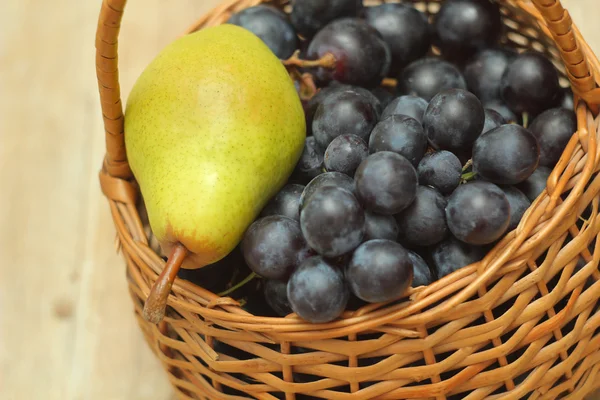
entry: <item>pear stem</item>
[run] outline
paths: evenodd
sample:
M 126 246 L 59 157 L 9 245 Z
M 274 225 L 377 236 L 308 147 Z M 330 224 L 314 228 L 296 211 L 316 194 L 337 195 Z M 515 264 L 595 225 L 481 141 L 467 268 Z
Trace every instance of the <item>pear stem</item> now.
M 228 295 L 238 289 L 242 287 L 251 281 L 258 276 L 256 273 L 252 272 L 252 273 L 248 275 L 245 279 L 240 282 L 232 287 L 218 294 L 220 297 L 224 297 Z
M 337 61 L 335 57 L 332 53 L 326 53 L 324 56 L 317 60 L 303 60 L 299 58 L 300 50 L 296 50 L 290 58 L 282 61 L 283 65 L 287 67 L 298 67 L 303 68 L 322 67 L 327 69 L 331 69 L 335 68 Z
M 189 252 L 181 243 L 177 243 L 174 247 L 169 258 L 157 280 L 152 287 L 143 309 L 143 317 L 149 322 L 156 324 L 162 321 L 165 315 L 167 299 L 170 292 L 171 288 L 185 258 Z

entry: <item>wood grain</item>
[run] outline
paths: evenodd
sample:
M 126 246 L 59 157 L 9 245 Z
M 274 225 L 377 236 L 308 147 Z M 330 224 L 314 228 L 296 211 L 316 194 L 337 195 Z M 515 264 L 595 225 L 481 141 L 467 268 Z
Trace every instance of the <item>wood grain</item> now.
M 77 400 L 163 400 L 173 396 L 165 376 L 144 342 L 134 319 L 126 290 L 123 262 L 113 248 L 114 230 L 106 202 L 100 193 L 97 176 L 104 152 L 103 132 L 94 71 L 94 37 L 100 0 L 1 0 L 0 5 L 0 172 L 1 193 L 0 198 L 0 400 L 56 399 Z M 156 0 L 131 0 L 124 17 L 120 48 L 122 91 L 125 97 L 141 71 L 160 49 L 174 38 L 199 15 L 217 4 L 219 0 L 179 0 L 169 3 Z M 600 27 L 597 23 L 597 0 L 562 0 L 596 52 L 600 55 Z

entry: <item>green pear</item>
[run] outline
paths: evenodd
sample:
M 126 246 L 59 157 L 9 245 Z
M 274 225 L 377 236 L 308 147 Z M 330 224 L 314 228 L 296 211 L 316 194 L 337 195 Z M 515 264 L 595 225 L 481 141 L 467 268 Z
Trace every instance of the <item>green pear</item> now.
M 146 204 L 151 228 L 166 254 L 172 255 L 152 292 L 160 292 L 160 303 L 165 302 L 178 268 L 196 269 L 219 261 L 235 248 L 246 230 L 266 204 L 286 183 L 302 153 L 306 132 L 304 112 L 293 82 L 282 63 L 257 36 L 242 28 L 231 25 L 221 25 L 184 36 L 171 43 L 149 64 L 136 82 L 128 98 L 125 115 L 125 142 L 129 162 Z M 148 319 L 161 320 L 160 312 Z

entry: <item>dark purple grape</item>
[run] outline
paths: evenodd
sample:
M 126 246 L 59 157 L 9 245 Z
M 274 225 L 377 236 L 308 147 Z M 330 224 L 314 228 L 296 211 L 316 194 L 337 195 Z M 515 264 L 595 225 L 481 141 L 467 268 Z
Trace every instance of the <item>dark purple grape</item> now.
M 408 94 L 421 97 L 429 102 L 435 95 L 441 91 L 454 88 L 467 90 L 467 86 L 464 78 L 458 69 L 452 64 L 444 60 L 434 57 L 426 57 L 410 63 L 401 73 L 398 80 L 398 90 L 400 94 Z
M 535 201 L 540 194 L 546 189 L 548 179 L 552 171 L 550 168 L 546 167 L 540 166 L 533 173 L 530 177 L 518 185 L 517 184 L 517 188 L 525 194 L 530 201 Z
M 504 120 L 508 123 L 521 123 L 521 118 L 512 112 L 503 102 L 499 101 L 490 101 L 483 104 L 485 109 L 493 110 L 494 111 L 501 115 Z
M 379 6 L 366 8 L 366 21 L 372 26 L 379 31 L 390 48 L 392 55 L 392 65 L 390 73 L 394 75 L 398 74 L 409 63 L 426 55 L 430 46 L 429 24 L 426 16 L 416 9 L 411 6 L 402 4 L 383 4 Z
M 368 150 L 371 154 L 383 151 L 389 151 L 397 153 L 405 157 L 416 167 L 424 155 L 427 148 L 427 138 L 424 133 L 422 125 L 415 119 L 405 115 L 393 115 L 377 123 L 370 135 Z
M 426 134 L 432 146 L 437 149 L 444 149 L 454 151 L 463 151 L 474 143 L 481 133 L 484 125 L 485 116 L 483 107 L 475 95 L 462 89 L 448 89 L 437 94 L 430 102 L 425 113 L 423 123 Z
M 446 216 L 449 229 L 455 237 L 464 242 L 474 245 L 483 245 L 492 243 L 505 234 L 510 222 L 510 205 L 504 192 L 497 186 L 491 183 L 483 181 L 474 181 L 458 187 L 449 198 L 446 210 Z
M 297 184 L 288 184 L 281 189 L 278 193 L 267 205 L 261 212 L 261 217 L 264 217 L 272 215 L 281 215 L 299 221 L 300 197 L 305 188 L 305 186 Z
M 473 246 L 462 242 L 451 236 L 450 235 L 447 239 L 441 242 L 434 247 L 431 252 L 432 266 L 439 280 L 440 279 L 464 267 L 479 261 L 485 256 L 485 250 L 481 247 Z
M 536 139 L 530 131 L 518 125 L 512 124 L 506 124 L 485 133 L 478 138 L 473 147 L 473 167 L 475 172 L 485 180 L 498 184 L 512 185 L 522 182 L 528 178 L 538 166 L 540 154 L 540 148 Z
M 387 89 L 382 87 L 377 87 L 371 91 L 372 94 L 376 96 L 379 101 L 380 101 L 381 107 L 385 109 L 395 98 L 395 95 Z
M 232 15 L 227 22 L 245 28 L 260 38 L 271 50 L 279 59 L 286 59 L 290 57 L 297 48 L 297 38 L 295 30 L 288 20 L 286 14 L 274 7 L 267 5 L 256 5 L 242 10 Z
M 376 239 L 384 239 L 396 241 L 398 237 L 399 229 L 395 218 L 390 215 L 383 215 L 372 213 L 367 211 L 365 214 L 365 234 L 363 240 L 366 241 Z
M 257 220 L 249 227 L 244 236 L 242 243 L 242 251 L 246 262 L 252 271 L 265 278 L 283 280 L 287 279 L 299 262 L 299 258 L 306 251 L 306 245 L 298 222 L 290 218 L 278 215 L 265 217 Z
M 410 260 L 411 260 L 413 267 L 413 274 L 412 287 L 427 286 L 433 282 L 431 271 L 427 263 L 423 259 L 420 255 L 411 251 L 408 251 Z
M 423 117 L 428 104 L 426 100 L 420 97 L 411 95 L 405 95 L 398 97 L 388 104 L 388 105 L 384 110 L 381 116 L 381 121 L 393 115 L 405 115 L 416 119 L 419 123 L 423 123 Z
M 293 312 L 290 305 L 287 295 L 287 282 L 275 280 L 265 280 L 263 291 L 264 297 L 267 303 L 277 315 L 283 317 Z
M 490 109 L 484 109 L 485 117 L 484 122 L 484 126 L 482 132 L 483 134 L 493 129 L 503 125 L 507 124 L 506 120 L 503 118 L 501 114 L 494 110 Z
M 565 88 L 567 89 L 562 89 L 559 101 L 559 106 L 568 110 L 574 111 L 574 102 L 573 93 L 571 89 L 569 88 Z
M 324 164 L 323 166 L 324 158 L 323 153 L 319 150 L 314 137 L 310 136 L 306 138 L 303 152 L 297 164 L 293 174 L 293 177 L 303 183 L 308 182 L 323 173 Z
M 510 222 L 507 231 L 512 231 L 517 227 L 521 220 L 524 214 L 531 205 L 531 201 L 519 190 L 513 186 L 500 186 L 506 196 L 510 205 Z
M 307 57 L 314 60 L 319 59 L 329 53 L 335 57 L 336 61 L 335 68 L 318 67 L 314 72 L 318 82 L 325 84 L 333 80 L 354 85 L 372 88 L 378 85 L 387 74 L 391 63 L 391 51 L 377 31 L 362 20 L 353 18 L 342 18 L 328 24 L 314 36 L 308 48 Z
M 363 95 L 354 91 L 341 91 L 328 96 L 319 106 L 314 116 L 312 127 L 313 134 L 319 147 L 325 149 L 337 137 L 343 134 L 352 134 L 356 135 L 367 142 L 370 134 L 378 120 L 379 116 L 370 99 Z
M 450 152 L 445 150 L 426 154 L 418 165 L 418 177 L 420 185 L 430 186 L 437 189 L 442 194 L 447 195 L 453 192 L 460 184 L 462 172 L 462 166 L 460 161 L 457 156 Z
M 425 186 L 419 186 L 416 195 L 415 200 L 404 210 L 395 216 L 398 223 L 400 235 L 400 242 L 412 246 L 430 246 L 443 240 L 446 236 L 448 232 L 448 227 L 446 221 L 445 209 L 447 204 L 446 199 L 435 189 Z
M 560 158 L 566 146 L 573 135 L 577 130 L 577 123 L 574 111 L 563 108 L 554 108 L 545 111 L 535 118 L 529 127 L 529 129 L 537 139 L 540 146 L 540 165 L 553 168 Z
M 445 56 L 455 59 L 464 59 L 478 50 L 496 44 L 502 32 L 501 14 L 498 5 L 488 0 L 453 0 L 443 2 L 439 11 L 435 16 L 433 24 L 435 28 L 437 43 Z
M 292 309 L 298 316 L 311 323 L 322 323 L 329 322 L 339 317 L 345 310 L 349 295 L 342 270 L 331 265 L 321 257 L 315 256 L 303 262 L 291 276 L 287 285 L 287 296 Z
M 502 78 L 501 85 L 501 94 L 504 101 L 514 112 L 519 113 L 527 112 L 531 114 L 535 115 L 553 106 L 560 95 L 560 88 L 558 80 L 558 72 L 550 60 L 540 53 L 531 52 L 527 52 L 518 55 L 509 65 Z
M 509 63 L 513 60 L 517 53 L 511 50 L 500 48 L 485 49 L 475 54 L 467 63 L 464 69 L 463 73 L 469 90 L 474 94 L 483 102 L 497 100 L 501 99 L 500 86 L 502 77 Z
M 330 143 L 325 152 L 324 160 L 324 164 L 327 171 L 334 171 L 343 173 L 352 177 L 360 164 L 369 154 L 369 148 L 363 139 L 355 135 L 348 134 L 344 134 L 337 137 Z
M 355 192 L 355 187 L 354 180 L 347 175 L 339 172 L 326 172 L 316 177 L 307 184 L 300 198 L 300 210 L 301 210 L 309 197 L 318 189 L 322 187 L 329 186 L 345 188 L 353 193 Z
M 410 205 L 416 196 L 418 181 L 416 170 L 406 158 L 396 153 L 383 151 L 370 155 L 358 168 L 355 175 L 356 195 L 367 210 L 386 215 L 392 215 L 398 213 Z
M 317 189 L 307 200 L 301 212 L 300 223 L 303 234 L 309 246 L 323 256 L 331 258 L 340 256 L 353 250 L 362 242 L 365 230 L 365 217 L 364 212 L 354 195 L 349 190 L 339 187 L 325 186 Z
M 371 303 L 385 302 L 400 298 L 411 285 L 413 277 L 413 266 L 408 251 L 398 243 L 390 240 L 377 239 L 363 243 L 354 253 L 346 271 L 346 278 L 350 289 L 358 298 Z
M 291 21 L 299 34 L 306 38 L 310 38 L 327 24 L 335 19 L 343 17 L 357 17 L 363 8 L 362 0 L 330 0 L 326 1 L 318 0 L 293 0 L 292 3 L 293 8 L 290 14 Z

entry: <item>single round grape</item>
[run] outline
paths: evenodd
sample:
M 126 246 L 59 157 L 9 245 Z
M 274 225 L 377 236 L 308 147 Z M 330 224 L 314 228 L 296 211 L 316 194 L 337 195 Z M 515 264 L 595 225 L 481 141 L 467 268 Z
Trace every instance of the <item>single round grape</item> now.
M 511 50 L 500 48 L 485 49 L 475 54 L 467 63 L 464 69 L 463 73 L 469 90 L 474 94 L 483 102 L 497 100 L 501 99 L 500 89 L 502 76 L 509 64 L 515 57 L 517 53 Z
M 420 97 L 411 95 L 404 95 L 398 97 L 388 104 L 388 105 L 384 110 L 381 116 L 381 121 L 393 115 L 405 115 L 415 119 L 422 124 L 425 111 L 429 103 L 424 99 Z
M 573 93 L 571 89 L 569 88 L 565 88 L 567 89 L 562 89 L 559 100 L 559 106 L 568 110 L 574 111 L 574 102 Z
M 420 185 L 430 186 L 437 189 L 440 193 L 447 195 L 453 192 L 460 184 L 462 172 L 462 166 L 460 161 L 456 155 L 446 150 L 426 154 L 418 165 L 418 177 Z
M 434 189 L 426 186 L 419 186 L 416 195 L 415 200 L 404 210 L 395 216 L 398 223 L 400 235 L 400 242 L 412 246 L 430 246 L 443 240 L 446 236 L 448 232 L 448 227 L 446 221 L 445 209 L 447 205 L 447 201 L 441 193 Z
M 408 251 L 398 243 L 390 240 L 377 239 L 363 243 L 354 253 L 346 271 L 346 278 L 350 289 L 358 298 L 371 303 L 385 302 L 400 298 L 411 285 L 413 277 L 413 266 Z
M 424 155 L 427 148 L 427 138 L 420 123 L 416 119 L 403 115 L 393 115 L 377 123 L 370 135 L 368 150 L 371 154 L 383 151 L 389 151 L 397 153 L 405 157 L 416 167 Z
M 531 201 L 519 190 L 513 186 L 500 186 L 506 196 L 508 201 L 510 205 L 510 222 L 507 231 L 512 231 L 517 227 L 521 220 L 524 214 L 531 205 Z
M 452 64 L 444 60 L 434 57 L 426 57 L 413 62 L 404 68 L 398 79 L 398 90 L 400 94 L 408 94 L 421 97 L 429 102 L 435 95 L 441 91 L 453 88 L 462 89 L 466 90 L 467 86 L 464 78 L 458 69 Z
M 276 215 L 265 217 L 257 220 L 247 229 L 242 241 L 242 251 L 246 262 L 252 271 L 265 278 L 283 280 L 287 279 L 298 263 L 300 254 L 304 253 L 306 246 L 298 221 L 283 216 Z
M 516 124 L 506 124 L 482 134 L 473 145 L 473 163 L 474 171 L 485 180 L 498 184 L 505 184 L 510 185 L 519 183 L 527 179 L 538 166 L 540 154 L 540 148 L 536 139 L 530 131 Z
M 329 171 L 335 171 L 343 173 L 352 177 L 360 164 L 369 154 L 369 149 L 366 143 L 359 136 L 348 134 L 344 134 L 337 137 L 330 143 L 325 152 L 324 161 L 325 168 Z
M 380 101 L 381 107 L 385 109 L 395 98 L 395 95 L 387 89 L 382 87 L 378 87 L 372 90 L 371 89 L 371 93 L 376 96 L 379 101 Z
M 396 241 L 399 233 L 399 228 L 396 219 L 390 215 L 383 215 L 372 213 L 367 211 L 365 214 L 365 233 L 363 241 L 366 241 L 376 239 L 384 239 Z
M 453 151 L 462 151 L 473 144 L 481 133 L 484 125 L 485 116 L 483 107 L 475 95 L 461 89 L 448 89 L 437 94 L 431 101 L 426 110 L 423 123 L 425 131 L 431 145 L 437 149 L 444 149 Z
M 268 5 L 256 5 L 242 10 L 232 15 L 227 22 L 244 28 L 250 31 L 260 38 L 271 50 L 279 59 L 286 59 L 290 57 L 297 48 L 297 39 L 296 32 L 285 14 L 276 8 Z
M 529 178 L 517 185 L 517 188 L 525 194 L 530 201 L 535 201 L 540 194 L 546 189 L 548 179 L 552 171 L 549 167 L 539 166 L 533 173 Z
M 510 205 L 503 191 L 497 186 L 491 183 L 483 181 L 472 181 L 457 188 L 449 198 L 446 210 L 446 216 L 449 229 L 455 237 L 464 242 L 474 245 L 483 245 L 491 243 L 500 238 L 506 231 L 510 222 Z
M 263 291 L 264 297 L 267 303 L 277 315 L 283 317 L 293 312 L 290 305 L 287 295 L 287 282 L 275 280 L 265 280 Z
M 281 215 L 299 221 L 300 197 L 305 188 L 305 186 L 297 184 L 287 184 L 282 188 L 274 198 L 273 197 L 261 213 L 261 217 L 264 217 L 272 215 Z
M 308 198 L 310 198 L 315 192 L 315 191 L 321 187 L 329 186 L 345 188 L 354 194 L 355 190 L 355 184 L 353 179 L 347 175 L 339 172 L 326 172 L 316 177 L 307 184 L 300 198 L 300 210 L 303 208 Z
M 303 262 L 292 274 L 287 285 L 287 296 L 292 309 L 300 318 L 312 323 L 322 323 L 329 322 L 339 317 L 345 309 L 349 296 L 349 292 L 345 282 L 342 270 L 331 265 L 321 257 L 315 256 Z
M 506 120 L 503 118 L 501 114 L 494 110 L 485 108 L 484 111 L 485 114 L 484 125 L 482 132 L 483 134 L 493 129 L 503 125 L 507 124 Z
M 418 180 L 416 171 L 412 164 L 404 157 L 396 153 L 384 151 L 370 155 L 358 168 L 355 175 L 356 195 L 367 210 L 386 215 L 392 215 L 398 213 L 410 205 L 415 198 L 418 184 Z
M 349 190 L 339 187 L 325 186 L 317 189 L 306 202 L 301 212 L 300 223 L 302 232 L 309 246 L 323 256 L 331 258 L 340 256 L 353 250 L 362 242 L 365 230 L 365 217 L 364 212 L 354 195 Z
M 427 286 L 433 282 L 431 271 L 428 265 L 421 256 L 414 252 L 408 250 L 410 260 L 411 260 L 413 267 L 413 274 L 412 287 Z
M 506 103 L 514 112 L 519 113 L 527 112 L 535 115 L 553 106 L 560 95 L 560 88 L 558 80 L 558 72 L 550 60 L 540 53 L 531 52 L 527 52 L 518 55 L 509 65 L 502 78 L 501 85 L 501 94 L 503 99 Z
M 537 139 L 540 146 L 540 165 L 553 168 L 560 158 L 566 146 L 573 135 L 577 130 L 577 123 L 574 111 L 563 108 L 554 108 L 545 111 L 535 118 L 529 127 L 529 129 Z
M 451 236 L 435 246 L 431 251 L 432 267 L 439 280 L 440 279 L 464 267 L 479 261 L 485 256 L 485 250 L 481 247 L 473 246 L 462 242 Z
M 482 105 L 484 105 L 484 109 L 492 110 L 496 112 L 501 115 L 505 122 L 506 123 L 521 123 L 521 118 L 512 112 L 503 102 L 498 100 L 486 102 Z
M 354 91 L 337 92 L 329 96 L 320 104 L 315 113 L 312 126 L 312 131 L 317 143 L 320 148 L 325 149 L 337 137 L 343 134 L 354 134 L 367 142 L 370 134 L 378 120 L 379 116 L 370 99 L 363 95 Z
M 318 81 L 322 84 L 335 80 L 345 83 L 371 88 L 377 86 L 388 73 L 391 62 L 391 52 L 388 46 L 377 31 L 362 20 L 354 18 L 342 18 L 329 23 L 314 36 L 308 48 L 307 55 L 308 59 L 317 60 L 329 53 L 336 58 L 336 68 L 319 67 L 313 72 Z
M 299 34 L 306 38 L 310 38 L 327 24 L 335 19 L 343 17 L 357 17 L 363 8 L 362 0 L 330 0 L 326 1 L 318 0 L 293 0 L 292 3 L 293 8 L 290 14 L 291 21 Z
M 392 66 L 390 70 L 391 74 L 395 75 L 401 71 L 401 69 L 413 61 L 426 55 L 430 46 L 429 24 L 426 15 L 409 5 L 393 3 L 395 4 L 388 3 L 373 7 L 366 7 L 366 21 L 378 31 L 382 36 L 391 49 L 392 57 Z
M 498 5 L 488 0 L 455 0 L 442 3 L 439 12 L 435 15 L 433 24 L 436 34 L 436 38 L 443 54 L 454 59 L 464 59 L 479 49 L 485 48 L 496 43 L 502 32 L 501 14 Z
M 293 177 L 303 183 L 309 182 L 323 172 L 324 155 L 318 148 L 315 138 L 312 135 L 306 138 L 303 152 L 294 170 Z

